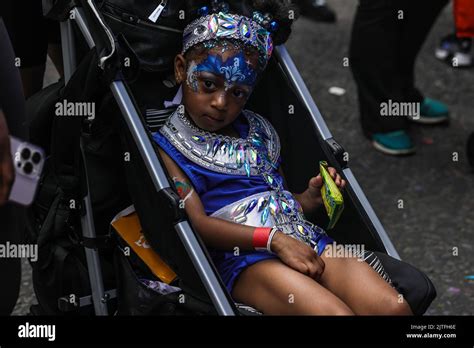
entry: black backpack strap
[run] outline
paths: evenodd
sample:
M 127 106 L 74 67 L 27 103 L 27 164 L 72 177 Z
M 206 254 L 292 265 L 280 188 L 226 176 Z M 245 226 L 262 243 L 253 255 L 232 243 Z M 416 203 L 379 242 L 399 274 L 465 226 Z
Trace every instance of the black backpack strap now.
M 69 250 L 65 248 L 59 243 L 58 244 L 54 244 L 53 249 L 54 260 L 57 264 L 56 271 L 57 272 L 56 279 L 60 279 L 59 284 L 59 292 L 60 296 L 66 296 L 71 295 L 65 293 L 63 286 L 65 278 L 73 283 L 81 285 L 88 284 L 90 283 L 90 281 L 87 269 L 81 261 L 76 259 L 73 263 L 77 272 L 70 273 L 71 269 L 68 269 L 64 272 L 66 263 L 71 257 L 75 257 L 74 253 Z M 89 291 L 88 287 L 87 289 L 81 289 L 82 291 L 87 292 Z M 74 295 L 82 296 L 83 294 L 79 293 Z
M 41 229 L 38 234 L 38 239 L 37 243 L 39 248 L 43 245 L 48 242 L 48 241 L 44 239 L 49 237 L 49 233 L 44 233 L 44 231 L 50 230 L 55 223 L 56 213 L 61 199 L 61 195 L 57 193 L 56 194 L 46 216 L 46 217 L 41 226 Z
M 77 198 L 80 189 L 78 186 L 80 177 L 82 173 L 81 164 L 80 139 L 83 127 L 86 121 L 86 115 L 59 115 L 54 118 L 53 123 L 53 129 L 51 141 L 51 150 L 52 168 L 57 180 L 58 184 L 64 192 L 66 197 Z M 101 82 L 101 76 L 97 61 L 97 54 L 95 50 L 91 50 L 86 56 L 78 67 L 76 71 L 62 91 L 61 98 L 57 103 L 63 103 L 63 112 L 68 106 L 87 105 L 81 103 L 93 103 L 100 98 L 101 94 L 104 89 Z

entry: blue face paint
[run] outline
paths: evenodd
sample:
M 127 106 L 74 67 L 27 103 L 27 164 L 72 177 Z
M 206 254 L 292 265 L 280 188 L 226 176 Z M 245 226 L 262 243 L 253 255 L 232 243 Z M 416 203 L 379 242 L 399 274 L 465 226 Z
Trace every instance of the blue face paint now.
M 257 78 L 257 72 L 249 64 L 246 60 L 243 52 L 239 52 L 237 55 L 229 57 L 224 63 L 221 55 L 211 55 L 210 53 L 204 61 L 197 65 L 196 72 L 209 72 L 214 74 L 223 76 L 225 79 L 228 85 L 237 84 L 241 84 L 250 86 L 254 86 Z
M 221 55 L 217 55 L 209 54 L 204 61 L 198 64 L 191 62 L 187 73 L 187 83 L 196 93 L 198 88 L 197 79 L 197 74 L 200 72 L 206 72 L 221 76 L 225 79 L 225 89 L 226 91 L 236 84 L 245 85 L 252 87 L 255 85 L 257 78 L 257 74 L 256 70 L 252 68 L 249 61 L 245 59 L 243 52 L 240 52 L 234 56 L 229 57 L 224 63 Z

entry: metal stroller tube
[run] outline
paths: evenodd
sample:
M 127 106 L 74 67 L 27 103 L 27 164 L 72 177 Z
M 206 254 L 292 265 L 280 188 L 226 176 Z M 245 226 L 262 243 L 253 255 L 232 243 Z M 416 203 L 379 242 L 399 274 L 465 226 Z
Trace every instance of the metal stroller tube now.
M 150 139 L 133 102 L 129 95 L 124 82 L 119 79 L 110 83 L 110 88 L 123 115 L 133 138 L 136 143 L 147 170 L 153 182 L 157 192 L 170 187 L 167 177 L 155 152 Z M 188 221 L 183 221 L 176 224 L 175 228 L 199 275 L 219 315 L 235 315 L 234 308 L 219 281 Z M 91 273 L 92 288 L 96 287 L 92 294 L 104 294 L 102 279 L 100 275 L 100 262 L 97 251 L 91 250 L 91 256 L 88 260 L 88 266 Z M 116 47 L 112 35 L 100 16 L 92 0 L 86 0 L 89 6 L 102 27 L 106 32 L 111 44 L 112 51 L 106 56 L 100 59 L 100 67 L 104 70 L 106 62 L 116 53 Z M 87 26 L 85 17 L 81 9 L 74 8 L 74 19 L 85 38 L 90 48 L 95 46 L 94 38 Z M 86 195 L 86 215 L 84 219 L 83 229 L 93 226 L 92 212 L 90 202 L 90 197 Z M 96 314 L 107 314 L 107 308 L 102 305 L 105 297 L 93 296 Z M 91 238 L 95 237 L 95 232 L 89 229 L 87 233 L 92 233 Z M 70 60 L 64 62 L 72 66 Z M 97 303 L 100 299 L 101 303 Z
M 104 70 L 106 61 L 112 57 L 115 53 L 116 51 L 116 47 L 114 38 L 110 30 L 105 24 L 102 18 L 98 12 L 93 2 L 93 0 L 87 0 L 87 2 L 91 9 L 97 20 L 108 37 L 111 49 L 110 53 L 106 56 L 99 59 L 99 66 L 100 66 L 102 70 Z
M 76 53 L 74 43 L 74 38 L 71 23 L 70 21 L 60 22 L 61 34 L 61 45 L 64 64 L 64 75 L 65 83 L 67 83 L 72 75 L 76 64 Z
M 98 315 L 108 315 L 107 301 L 109 297 L 104 288 L 100 258 L 98 250 L 87 247 L 85 249 L 86 258 L 88 266 L 89 276 L 91 283 L 92 297 L 95 313 Z M 84 171 L 87 191 L 87 195 L 84 197 L 85 213 L 81 218 L 81 224 L 84 237 L 92 239 L 96 238 L 96 234 L 92 212 L 92 207 L 89 189 L 89 182 L 87 172 L 87 168 L 85 165 L 85 158 L 83 141 L 81 138 L 81 153 L 84 164 Z
M 400 256 L 392 242 L 388 236 L 382 224 L 378 218 L 369 202 L 366 197 L 352 171 L 350 168 L 344 168 L 343 172 L 349 184 L 351 189 L 359 199 L 372 223 L 377 231 L 381 239 L 386 250 L 388 255 L 399 260 L 401 260 Z
M 143 160 L 152 179 L 157 192 L 170 187 L 168 180 L 162 168 L 146 131 L 122 81 L 113 81 L 110 87 L 134 139 L 137 144 Z M 211 299 L 220 315 L 234 315 L 234 311 L 215 274 L 188 222 L 182 221 L 175 225 L 175 229 L 184 245 Z
M 108 315 L 107 300 L 111 297 L 110 292 L 106 292 L 104 288 L 100 258 L 98 250 L 86 246 L 85 251 L 88 271 L 91 284 L 92 297 L 92 301 L 96 315 Z M 61 23 L 61 38 L 63 50 L 63 58 L 66 84 L 71 77 L 76 67 L 76 54 L 74 42 L 74 37 L 70 20 Z M 90 195 L 89 190 L 89 183 L 87 174 L 87 170 L 84 151 L 84 145 L 81 138 L 80 147 L 82 160 L 84 164 L 83 168 L 85 180 L 85 195 L 83 198 L 84 209 L 85 213 L 81 217 L 81 223 L 82 233 L 85 238 L 91 239 L 95 239 L 96 235 Z M 85 304 L 89 299 L 81 298 L 79 301 L 79 307 L 83 302 Z M 77 9 L 73 9 L 75 16 L 76 14 L 78 19 L 81 15 Z
M 333 137 L 311 95 L 307 87 L 288 52 L 284 45 L 275 48 L 275 55 L 280 65 L 284 71 L 293 87 L 295 88 L 313 120 L 323 141 L 331 140 Z M 357 181 L 350 168 L 342 168 L 343 173 L 349 185 L 347 189 L 350 194 L 350 190 L 355 200 L 358 200 L 366 213 L 368 219 L 379 236 L 388 254 L 393 257 L 400 260 L 400 257 L 383 226 L 374 211 Z

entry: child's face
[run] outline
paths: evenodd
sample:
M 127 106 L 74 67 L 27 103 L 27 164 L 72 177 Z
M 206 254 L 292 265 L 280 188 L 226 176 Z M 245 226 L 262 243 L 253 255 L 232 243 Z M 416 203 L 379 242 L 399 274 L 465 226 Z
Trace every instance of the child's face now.
M 223 53 L 222 46 L 217 46 L 198 54 L 191 54 L 186 58 L 179 54 L 175 60 L 175 71 L 177 81 L 183 84 L 183 103 L 187 112 L 197 126 L 203 129 L 213 132 L 224 128 L 230 124 L 238 117 L 245 105 L 255 85 L 258 75 L 258 53 L 245 53 L 239 48 L 227 48 Z

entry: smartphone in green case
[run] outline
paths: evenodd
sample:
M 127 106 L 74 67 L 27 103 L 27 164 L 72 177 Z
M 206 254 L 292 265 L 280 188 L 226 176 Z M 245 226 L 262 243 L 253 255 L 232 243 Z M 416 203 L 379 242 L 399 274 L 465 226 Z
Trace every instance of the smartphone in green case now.
M 321 194 L 324 205 L 329 218 L 327 229 L 332 229 L 335 225 L 340 217 L 343 210 L 344 206 L 343 196 L 339 189 L 335 183 L 327 169 L 328 165 L 326 161 L 320 161 L 320 173 L 323 180 L 323 184 L 321 190 Z

